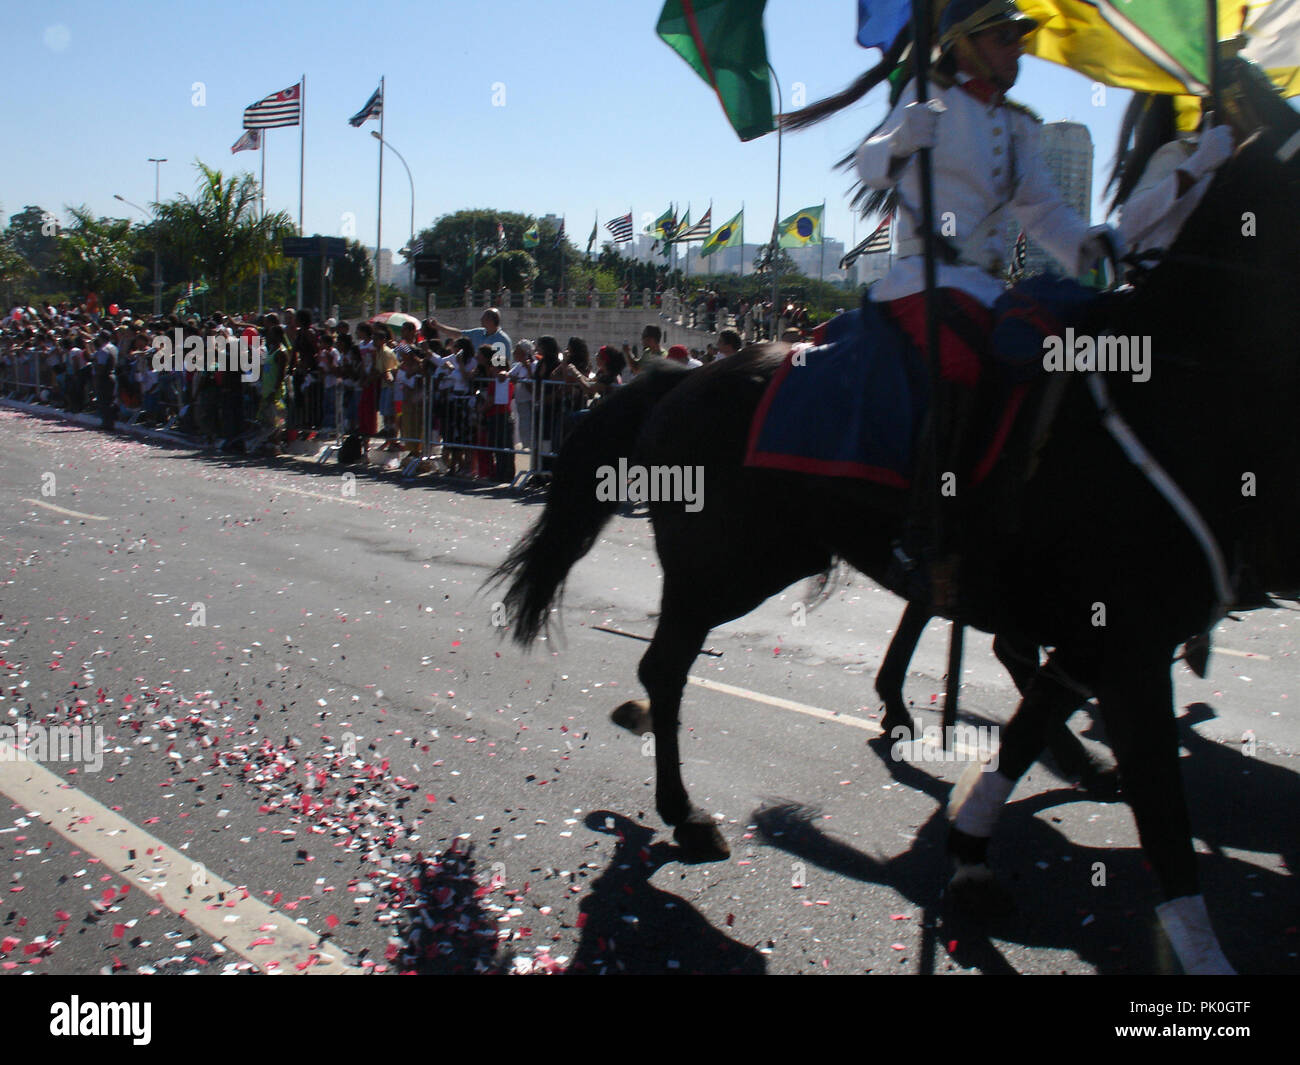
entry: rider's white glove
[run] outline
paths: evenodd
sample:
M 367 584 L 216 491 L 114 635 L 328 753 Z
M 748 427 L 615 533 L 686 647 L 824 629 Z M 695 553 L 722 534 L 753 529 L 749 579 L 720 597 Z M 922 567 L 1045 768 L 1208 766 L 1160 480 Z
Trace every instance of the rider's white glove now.
M 1118 232 L 1108 225 L 1103 224 L 1091 227 L 1079 250 L 1078 273 L 1084 273 L 1099 259 L 1112 253 L 1117 262 L 1124 254 L 1124 248 Z
M 934 99 L 925 102 L 911 102 L 903 109 L 901 125 L 892 135 L 890 150 L 892 157 L 903 159 L 924 148 L 933 148 L 937 141 L 937 129 L 939 117 L 946 109 L 941 101 Z
M 1199 144 L 1192 156 L 1178 168 L 1188 175 L 1194 182 L 1213 172 L 1232 155 L 1234 148 L 1233 136 L 1230 127 L 1226 125 L 1218 125 L 1210 128 L 1201 135 Z

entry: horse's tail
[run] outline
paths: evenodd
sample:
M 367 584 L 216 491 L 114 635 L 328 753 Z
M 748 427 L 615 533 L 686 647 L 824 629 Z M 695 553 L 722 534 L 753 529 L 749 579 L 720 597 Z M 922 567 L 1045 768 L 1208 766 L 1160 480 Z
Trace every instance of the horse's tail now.
M 569 571 L 593 546 L 602 528 L 620 505 L 618 501 L 603 501 L 596 498 L 597 471 L 604 466 L 616 467 L 620 458 L 630 458 L 643 426 L 654 406 L 685 378 L 686 370 L 668 366 L 640 374 L 632 383 L 618 389 L 584 415 L 559 452 L 543 513 L 488 580 L 489 585 L 509 580 L 503 603 L 513 626 L 513 639 L 526 646 L 548 628 L 551 606 L 559 600 Z

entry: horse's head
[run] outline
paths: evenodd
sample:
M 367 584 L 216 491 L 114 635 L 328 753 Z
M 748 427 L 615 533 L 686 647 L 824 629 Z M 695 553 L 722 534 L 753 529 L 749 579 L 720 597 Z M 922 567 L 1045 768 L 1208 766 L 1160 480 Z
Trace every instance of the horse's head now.
M 1235 514 L 1244 549 L 1262 582 L 1273 591 L 1300 587 L 1300 426 L 1294 413 L 1300 405 L 1300 261 L 1296 240 L 1300 229 L 1300 117 L 1252 67 L 1223 93 L 1248 132 L 1231 159 L 1222 166 L 1161 263 L 1147 276 L 1133 307 L 1159 337 L 1156 351 L 1192 369 L 1163 400 L 1183 412 L 1181 417 L 1200 417 L 1214 442 L 1207 456 L 1224 505 Z
M 1207 325 L 1218 342 L 1233 348 L 1237 359 L 1252 360 L 1258 354 L 1274 362 L 1284 354 L 1295 364 L 1295 338 L 1300 335 L 1300 302 L 1294 298 L 1300 283 L 1300 260 L 1296 255 L 1296 235 L 1300 230 L 1300 117 L 1253 64 L 1238 61 L 1225 65 L 1224 109 L 1231 117 L 1239 138 L 1238 150 L 1222 167 L 1152 278 L 1161 275 L 1157 291 L 1163 293 L 1170 318 L 1185 318 L 1199 336 Z

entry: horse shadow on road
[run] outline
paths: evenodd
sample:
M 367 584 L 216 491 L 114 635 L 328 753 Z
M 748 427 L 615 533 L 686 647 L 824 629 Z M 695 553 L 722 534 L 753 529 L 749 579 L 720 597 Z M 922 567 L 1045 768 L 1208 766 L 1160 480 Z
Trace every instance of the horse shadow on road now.
M 837 876 L 889 887 L 921 910 L 924 930 L 918 971 L 931 973 L 954 965 L 990 973 L 1017 973 L 1016 947 L 1068 952 L 1101 973 L 1179 971 L 1153 915 L 1158 889 L 1139 847 L 1105 842 L 1119 830 L 1130 842 L 1136 834 L 1128 807 L 1095 806 L 1094 846 L 1072 840 L 1054 826 L 1064 819 L 1052 810 L 1091 801 L 1086 792 L 1070 786 L 1022 794 L 1006 805 L 990 848 L 991 867 L 1014 901 L 1013 912 L 980 918 L 956 911 L 943 894 L 948 875 L 946 802 L 951 785 L 914 764 L 891 758 L 888 738 L 870 743 L 896 780 L 932 798 L 937 806 L 906 850 L 890 856 L 871 855 L 824 832 L 817 809 L 795 801 L 768 801 L 750 816 L 764 842 Z M 1206 739 L 1192 728 L 1213 716 L 1211 707 L 1193 703 L 1179 719 L 1182 762 L 1203 888 L 1223 948 L 1240 971 L 1258 973 L 1300 972 L 1300 891 L 1287 869 L 1295 869 L 1300 841 L 1293 814 L 1300 796 L 1300 779 L 1292 770 L 1242 755 L 1240 748 Z M 1285 869 L 1269 868 L 1268 855 L 1280 855 Z
M 650 879 L 662 866 L 680 861 L 680 849 L 665 842 L 652 842 L 654 831 L 619 814 L 603 810 L 586 815 L 586 828 L 615 837 L 616 845 L 604 871 L 592 883 L 580 906 L 581 939 L 566 972 L 574 974 L 766 974 L 766 960 L 756 949 L 732 939 L 715 927 L 684 899 L 651 885 Z

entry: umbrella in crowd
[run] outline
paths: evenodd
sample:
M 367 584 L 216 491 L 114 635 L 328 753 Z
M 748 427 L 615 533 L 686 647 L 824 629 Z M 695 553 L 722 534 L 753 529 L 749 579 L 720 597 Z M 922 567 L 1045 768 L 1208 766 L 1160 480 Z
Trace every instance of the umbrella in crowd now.
M 386 326 L 395 338 L 400 338 L 404 325 L 409 322 L 419 329 L 421 324 L 420 320 L 410 314 L 403 312 L 390 311 L 381 313 L 368 320 L 372 326 Z

